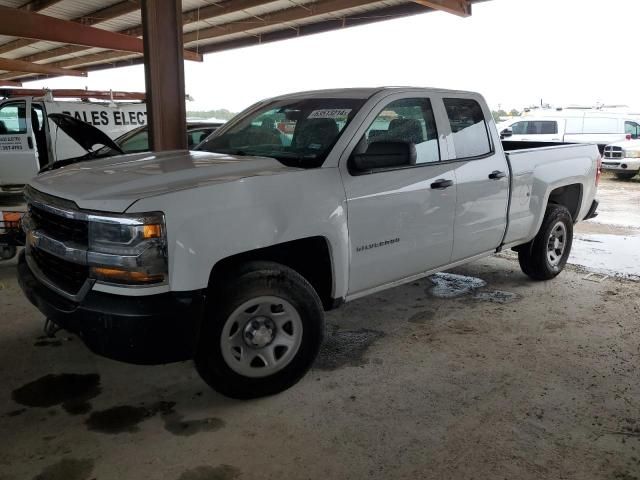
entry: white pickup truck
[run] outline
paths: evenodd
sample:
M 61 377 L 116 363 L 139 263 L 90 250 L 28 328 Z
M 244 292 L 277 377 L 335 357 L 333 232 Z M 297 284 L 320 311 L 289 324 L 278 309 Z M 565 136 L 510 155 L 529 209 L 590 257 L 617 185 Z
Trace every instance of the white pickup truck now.
M 640 140 L 630 140 L 632 141 L 619 142 L 607 145 L 604 150 L 604 157 L 602 167 L 603 171 L 614 173 L 617 178 L 622 179 L 630 179 L 640 173 Z
M 17 264 L 22 290 L 52 324 L 78 334 L 93 352 L 123 361 L 148 364 L 193 359 L 200 374 L 211 387 L 230 397 L 249 398 L 272 394 L 292 386 L 311 366 L 323 340 L 323 312 L 349 301 L 510 248 L 517 249 L 522 270 L 534 280 L 550 280 L 563 269 L 570 253 L 574 223 L 596 215 L 600 159 L 596 145 L 559 145 L 502 143 L 484 99 L 476 93 L 418 88 L 336 89 L 293 94 L 259 102 L 214 133 L 193 151 L 133 154 L 89 161 L 38 175 L 26 189 L 29 211 L 22 221 L 28 243 Z

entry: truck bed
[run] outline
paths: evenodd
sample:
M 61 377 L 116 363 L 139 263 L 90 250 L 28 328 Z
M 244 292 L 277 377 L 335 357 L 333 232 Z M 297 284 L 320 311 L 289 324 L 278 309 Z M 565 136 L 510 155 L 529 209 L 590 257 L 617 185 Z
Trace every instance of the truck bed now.
M 573 143 L 549 142 L 518 142 L 502 141 L 511 174 L 511 199 L 509 207 L 509 223 L 504 245 L 523 243 L 532 239 L 540 227 L 544 214 L 544 207 L 548 202 L 549 193 L 561 187 L 560 194 L 566 193 L 568 197 L 579 199 L 573 208 L 569 208 L 575 222 L 581 220 L 587 215 L 596 191 L 595 176 L 599 154 L 597 145 Z

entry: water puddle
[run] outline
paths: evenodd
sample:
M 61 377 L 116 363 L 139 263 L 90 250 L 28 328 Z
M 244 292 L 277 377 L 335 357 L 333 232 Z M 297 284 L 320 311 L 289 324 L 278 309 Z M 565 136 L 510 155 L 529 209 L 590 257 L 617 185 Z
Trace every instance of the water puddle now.
M 603 234 L 576 234 L 568 263 L 583 267 L 592 272 L 634 280 L 640 280 L 640 236 L 626 236 Z
M 228 465 L 221 465 L 214 467 L 206 465 L 193 468 L 182 473 L 178 479 L 179 480 L 233 480 L 239 477 L 242 472 L 238 468 Z
M 65 458 L 43 469 L 41 473 L 35 476 L 33 480 L 87 480 L 89 479 L 94 468 L 94 461 L 90 459 L 81 459 Z
M 334 370 L 346 366 L 357 366 L 364 365 L 366 362 L 363 358 L 367 350 L 375 341 L 384 336 L 383 332 L 374 330 L 364 329 L 352 330 L 337 331 L 325 339 L 318 356 L 314 364 L 314 369 L 327 370 Z
M 513 302 L 520 299 L 519 295 L 514 293 L 502 291 L 494 290 L 496 291 L 486 291 L 476 292 L 473 296 L 473 298 L 482 301 L 488 301 L 494 303 L 505 304 Z
M 456 298 L 470 293 L 475 290 L 486 286 L 486 282 L 482 279 L 449 273 L 437 273 L 428 278 L 434 284 L 429 290 L 430 295 L 440 298 Z
M 141 422 L 154 416 L 159 413 L 166 414 L 173 412 L 175 402 L 159 402 L 148 407 L 124 405 L 114 407 L 104 410 L 93 412 L 85 422 L 89 430 L 108 434 L 133 433 L 139 431 L 138 426 Z
M 91 407 L 89 401 L 101 393 L 99 374 L 49 374 L 12 391 L 12 397 L 14 401 L 24 406 L 45 408 L 60 405 L 70 414 L 86 413 Z

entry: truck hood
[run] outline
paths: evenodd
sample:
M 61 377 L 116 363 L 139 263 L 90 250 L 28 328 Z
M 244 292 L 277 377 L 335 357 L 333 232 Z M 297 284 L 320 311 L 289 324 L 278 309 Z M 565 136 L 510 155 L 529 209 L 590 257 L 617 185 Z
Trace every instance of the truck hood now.
M 620 147 L 626 150 L 640 150 L 640 140 L 626 140 L 618 142 L 617 142 L 607 145 L 610 146 Z
M 119 156 L 79 163 L 41 174 L 31 180 L 30 185 L 39 191 L 75 202 L 80 208 L 101 211 L 122 213 L 133 203 L 140 199 L 186 189 L 207 185 L 234 181 L 249 177 L 275 175 L 301 169 L 287 166 L 272 158 L 244 156 L 240 157 L 223 154 L 193 151 L 172 151 L 159 153 L 144 153 Z
M 107 146 L 120 153 L 124 153 L 120 148 L 106 133 L 87 123 L 77 119 L 69 115 L 55 113 L 47 115 L 54 123 L 86 151 L 91 154 L 95 145 Z

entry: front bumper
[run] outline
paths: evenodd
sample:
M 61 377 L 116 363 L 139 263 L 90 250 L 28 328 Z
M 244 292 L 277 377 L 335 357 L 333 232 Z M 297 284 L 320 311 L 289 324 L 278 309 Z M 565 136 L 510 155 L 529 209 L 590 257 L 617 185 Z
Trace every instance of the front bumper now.
M 636 172 L 640 170 L 640 159 L 636 158 L 622 158 L 610 159 L 604 158 L 601 167 L 603 171 L 620 172 L 626 172 L 630 173 L 636 171 Z
M 62 328 L 78 335 L 91 351 L 97 354 L 116 360 L 138 364 L 158 364 L 186 360 L 193 357 L 201 321 L 204 313 L 205 293 L 201 290 L 189 292 L 173 292 L 144 296 L 125 296 L 89 291 L 82 301 L 78 303 L 69 300 L 52 291 L 38 280 L 27 265 L 23 251 L 18 260 L 18 278 L 20 286 L 27 297 L 45 316 Z

